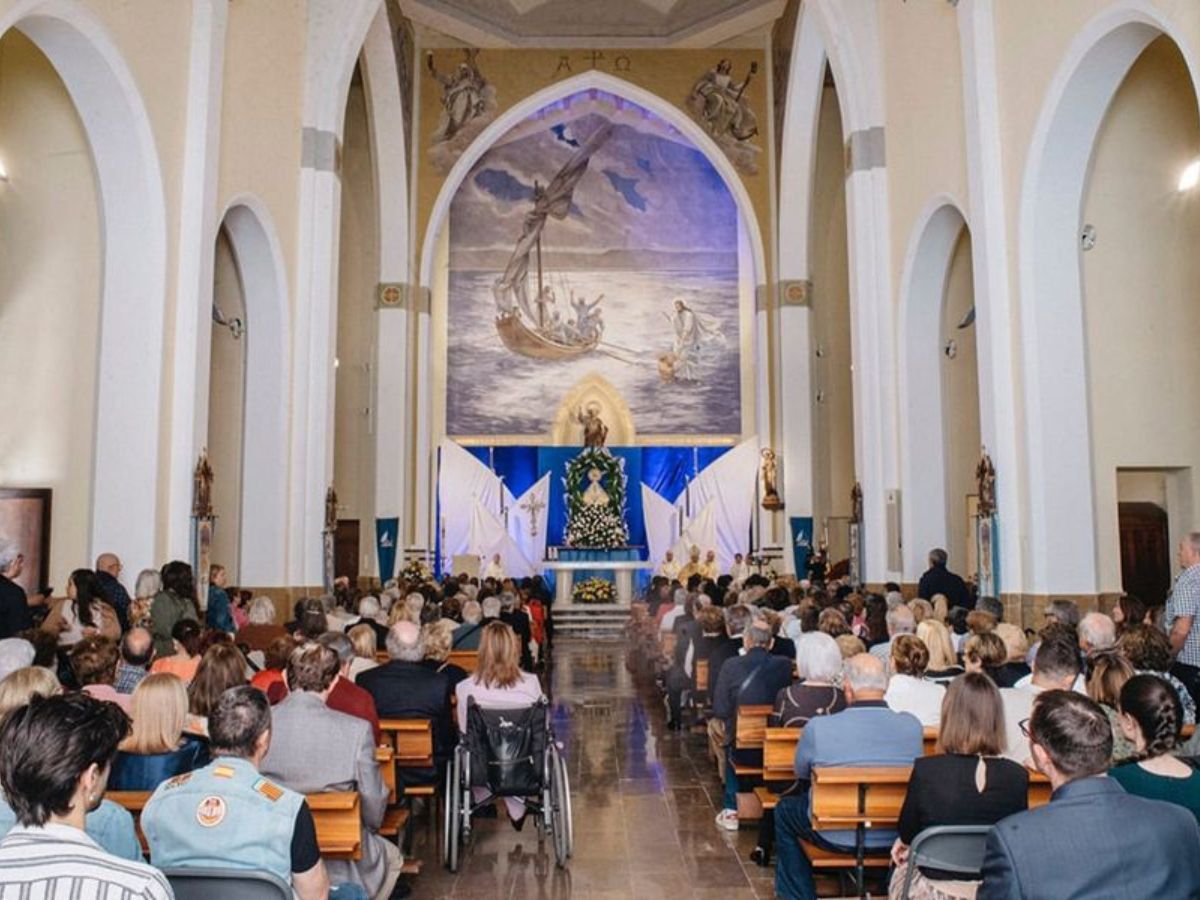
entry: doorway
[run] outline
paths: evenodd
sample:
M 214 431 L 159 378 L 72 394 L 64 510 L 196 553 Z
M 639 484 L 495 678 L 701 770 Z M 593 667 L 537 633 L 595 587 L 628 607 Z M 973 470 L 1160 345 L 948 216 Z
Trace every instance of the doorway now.
M 1171 581 L 1170 546 L 1167 510 L 1156 504 L 1148 502 L 1122 502 L 1118 504 L 1122 591 L 1135 595 L 1151 606 L 1165 604 Z

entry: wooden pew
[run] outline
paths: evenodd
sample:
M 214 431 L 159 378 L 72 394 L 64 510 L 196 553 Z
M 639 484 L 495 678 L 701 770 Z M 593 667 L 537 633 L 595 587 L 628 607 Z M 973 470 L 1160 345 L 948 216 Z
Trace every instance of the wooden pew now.
M 677 634 L 673 631 L 668 632 L 660 632 L 660 649 L 662 654 L 668 661 L 673 662 L 677 641 Z
M 357 792 L 326 792 L 306 795 L 306 799 L 313 815 L 319 848 L 323 858 L 346 860 L 359 860 L 362 854 L 362 839 L 361 798 Z M 108 791 L 104 797 L 124 807 L 133 816 L 137 833 L 144 850 L 148 853 L 148 846 L 140 824 L 140 817 L 152 792 Z
M 458 666 L 464 670 L 468 675 L 474 674 L 478 667 L 478 661 L 479 655 L 478 650 L 452 650 L 447 658 L 447 662 Z
M 929 756 L 936 754 L 936 747 L 939 734 L 939 728 L 935 726 L 926 726 L 923 730 L 924 755 Z
M 773 709 L 773 705 L 744 705 L 738 707 L 736 715 L 734 746 L 736 750 L 749 751 L 762 751 L 768 719 Z M 734 770 L 739 777 L 761 777 L 763 773 L 763 766 L 735 765 Z
M 694 689 L 693 694 L 698 698 L 705 698 L 707 694 L 709 679 L 709 661 L 706 657 L 694 660 Z
M 764 731 L 762 776 L 765 784 L 755 788 L 755 792 L 764 810 L 774 809 L 778 801 L 778 796 L 771 787 L 780 783 L 790 784 L 795 781 L 794 766 L 796 748 L 802 733 L 802 728 L 789 728 L 767 727 Z

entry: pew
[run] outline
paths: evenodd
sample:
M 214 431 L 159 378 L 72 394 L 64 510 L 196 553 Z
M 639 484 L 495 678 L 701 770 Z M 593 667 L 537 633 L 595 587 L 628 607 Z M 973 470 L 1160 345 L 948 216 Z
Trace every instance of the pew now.
M 673 631 L 660 633 L 660 646 L 662 655 L 669 661 L 673 661 L 677 642 L 677 634 Z
M 385 750 L 391 753 L 391 779 L 389 785 L 393 790 L 389 803 L 398 803 L 401 797 L 437 797 L 437 784 L 405 784 L 402 769 L 428 770 L 434 768 L 433 731 L 431 719 L 382 719 L 380 723 L 385 742 L 379 753 Z M 411 840 L 412 809 L 408 806 L 390 805 L 379 833 L 390 838 L 404 833 L 406 846 Z
M 706 657 L 694 660 L 694 682 L 695 688 L 693 694 L 698 698 L 706 698 L 709 681 L 709 661 Z
M 464 670 L 468 675 L 474 674 L 478 667 L 478 661 L 479 655 L 478 650 L 452 650 L 447 658 L 447 662 L 458 666 Z
M 323 858 L 345 860 L 359 860 L 362 854 L 362 843 L 361 798 L 357 792 L 329 792 L 305 795 L 313 815 L 319 847 Z M 105 793 L 105 798 L 125 808 L 134 817 L 136 830 L 145 852 L 149 850 L 140 823 L 140 816 L 152 793 L 147 791 L 110 791 Z
M 763 751 L 765 733 L 768 719 L 773 710 L 772 705 L 744 705 L 738 707 L 736 715 L 734 746 L 737 751 Z M 761 777 L 763 773 L 763 766 L 735 765 L 734 770 L 739 777 Z
M 936 726 L 926 726 L 923 730 L 924 755 L 928 756 L 936 754 L 936 747 L 940 729 Z
M 796 748 L 802 733 L 802 728 L 765 727 L 764 732 L 762 777 L 765 784 L 755 787 L 755 793 L 764 810 L 773 810 L 778 801 L 778 795 L 771 786 L 781 783 L 790 784 L 795 781 L 794 766 Z

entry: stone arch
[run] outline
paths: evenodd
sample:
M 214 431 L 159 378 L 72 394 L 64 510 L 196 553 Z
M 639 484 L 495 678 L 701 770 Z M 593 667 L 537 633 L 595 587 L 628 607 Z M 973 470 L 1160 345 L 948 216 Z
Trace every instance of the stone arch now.
M 0 35 L 14 27 L 33 41 L 56 69 L 75 105 L 87 135 L 96 172 L 102 228 L 103 272 L 90 526 L 90 556 L 102 551 L 118 551 L 131 571 L 158 561 L 159 503 L 159 435 L 163 381 L 163 336 L 167 245 L 165 211 L 160 167 L 150 121 L 133 77 L 116 46 L 96 16 L 76 0 L 25 0 L 14 5 L 0 20 Z
M 286 583 L 286 530 L 282 527 L 287 515 L 287 466 L 280 464 L 280 455 L 289 442 L 287 411 L 289 361 L 288 352 L 290 328 L 285 270 L 277 234 L 265 204 L 252 194 L 233 197 L 220 221 L 229 237 L 241 281 L 246 311 L 246 354 L 241 497 L 239 515 L 240 583 L 263 586 Z
M 1149 2 L 1135 0 L 1114 5 L 1091 20 L 1071 44 L 1049 87 L 1034 131 L 1023 179 L 1019 217 L 1019 267 L 1024 391 L 1026 414 L 1026 478 L 1029 494 L 1026 524 L 1029 582 L 1025 588 L 1036 593 L 1096 593 L 1098 586 L 1090 415 L 1079 242 L 1083 198 L 1097 135 L 1112 98 L 1132 66 L 1151 41 L 1163 34 L 1174 41 L 1189 68 L 1194 88 L 1200 83 L 1200 63 L 1180 31 Z
M 923 570 L 926 551 L 934 547 L 946 547 L 950 524 L 945 431 L 940 341 L 946 284 L 955 247 L 967 224 L 960 204 L 944 193 L 931 199 L 916 222 L 906 256 L 901 292 L 901 328 L 900 404 L 905 413 L 900 419 L 902 467 L 905 501 L 902 506 L 904 543 L 904 570 L 907 576 Z

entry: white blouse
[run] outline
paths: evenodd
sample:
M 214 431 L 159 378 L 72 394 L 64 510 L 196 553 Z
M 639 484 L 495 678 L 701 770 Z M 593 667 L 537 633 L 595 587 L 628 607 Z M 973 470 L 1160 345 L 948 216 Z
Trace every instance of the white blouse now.
M 908 712 L 916 716 L 924 727 L 938 726 L 940 722 L 940 707 L 946 690 L 941 684 L 903 674 L 896 674 L 891 677 L 884 699 L 890 709 L 897 712 Z

